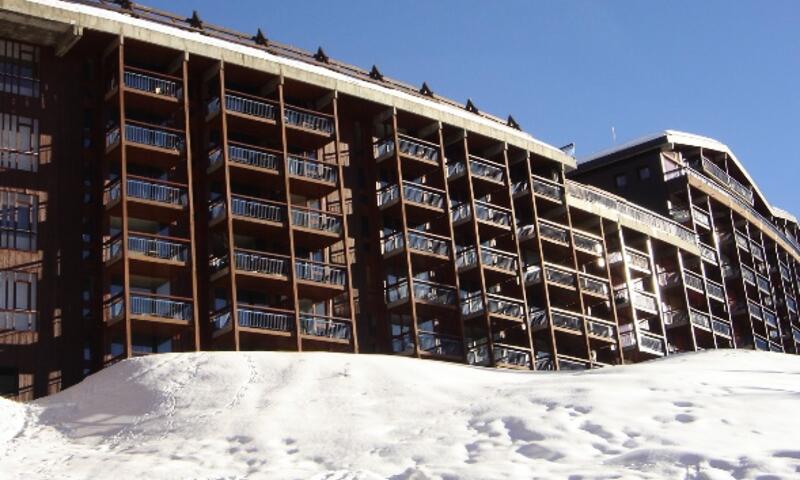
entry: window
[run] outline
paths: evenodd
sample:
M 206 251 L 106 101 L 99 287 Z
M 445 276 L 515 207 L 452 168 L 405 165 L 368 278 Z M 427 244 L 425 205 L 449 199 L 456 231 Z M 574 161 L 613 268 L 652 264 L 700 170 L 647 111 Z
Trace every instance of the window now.
M 30 331 L 35 330 L 37 314 L 35 310 L 36 300 L 36 275 L 32 273 L 12 271 L 0 271 L 0 331 L 5 330 Z
M 623 173 L 624 174 L 619 174 L 615 176 L 615 186 L 618 188 L 623 188 L 627 186 L 627 175 Z
M 2 112 L 0 116 L 0 168 L 5 168 L 33 172 L 38 171 L 39 155 L 39 127 L 37 119 Z
M 649 167 L 648 166 L 644 166 L 639 168 L 638 173 L 639 171 L 639 179 L 642 180 L 646 180 L 650 178 L 651 176 L 651 172 Z
M 0 248 L 28 251 L 36 251 L 36 235 L 38 223 L 37 215 L 38 209 L 38 198 L 34 195 L 12 192 L 0 191 Z
M 23 96 L 35 97 L 39 96 L 39 48 L 35 46 L 7 40 L 0 40 L 0 91 Z

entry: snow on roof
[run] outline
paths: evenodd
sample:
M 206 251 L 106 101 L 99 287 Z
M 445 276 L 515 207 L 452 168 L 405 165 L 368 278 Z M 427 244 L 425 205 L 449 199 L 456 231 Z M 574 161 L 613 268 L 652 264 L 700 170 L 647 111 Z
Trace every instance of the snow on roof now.
M 755 193 L 763 202 L 774 216 L 788 220 L 794 223 L 798 223 L 797 217 L 782 209 L 772 206 L 742 163 L 727 145 L 715 139 L 697 134 L 675 130 L 665 130 L 660 132 L 643 136 L 622 144 L 585 157 L 578 160 L 578 165 L 583 166 L 589 163 L 658 139 L 663 137 L 665 143 L 673 143 L 681 145 L 699 147 L 726 153 L 730 159 L 734 162 L 753 188 Z
M 134 17 L 99 7 L 62 0 L 25 0 L 30 3 L 35 3 L 93 16 L 154 31 L 204 44 L 226 49 L 279 64 L 286 65 L 335 80 L 378 92 L 391 97 L 397 97 L 420 104 L 463 119 L 469 122 L 476 123 L 532 143 L 551 152 L 556 157 L 569 164 L 574 161 L 558 148 L 537 139 L 528 133 L 483 116 L 474 114 L 449 103 L 439 102 L 413 95 L 400 90 L 388 88 L 381 85 L 356 78 L 313 64 L 272 54 L 260 48 L 250 47 L 199 33 Z
M 577 373 L 507 371 L 386 355 L 267 352 L 209 352 L 155 355 L 127 360 L 96 373 L 72 388 L 26 405 L 0 398 L 0 466 L 3 478 L 248 478 L 387 479 L 457 478 L 470 479 L 541 478 L 685 478 L 688 472 L 699 478 L 797 478 L 799 415 L 794 415 L 800 393 L 800 357 L 742 350 L 719 350 L 671 356 L 662 360 Z

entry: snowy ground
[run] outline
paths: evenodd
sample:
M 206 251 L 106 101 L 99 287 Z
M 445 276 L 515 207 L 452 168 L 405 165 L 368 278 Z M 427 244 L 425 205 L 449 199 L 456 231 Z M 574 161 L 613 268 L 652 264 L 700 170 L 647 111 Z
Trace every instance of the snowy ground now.
M 0 399 L 0 478 L 310 478 L 323 479 L 588 478 L 800 479 L 800 357 L 744 351 L 717 351 L 678 356 L 645 364 L 581 373 L 508 372 L 394 357 L 344 354 L 238 353 L 169 354 L 129 360 L 94 375 L 74 388 L 26 406 Z

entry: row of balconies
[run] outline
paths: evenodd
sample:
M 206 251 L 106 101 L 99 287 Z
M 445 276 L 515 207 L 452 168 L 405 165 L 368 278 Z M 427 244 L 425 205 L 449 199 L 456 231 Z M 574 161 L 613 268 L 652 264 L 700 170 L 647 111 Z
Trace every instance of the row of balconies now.
M 237 248 L 234 252 L 235 268 L 238 273 L 275 277 L 286 279 L 289 273 L 289 267 L 291 263 L 290 257 L 272 253 L 259 252 Z M 298 281 L 305 281 L 343 287 L 346 281 L 346 268 L 338 265 L 309 260 L 295 259 L 295 276 Z M 209 262 L 213 279 L 215 274 L 229 268 L 230 264 L 228 256 L 212 257 Z
M 234 194 L 231 199 L 231 208 L 234 217 L 283 224 L 286 219 L 286 205 L 280 202 L 252 198 Z M 341 215 L 305 207 L 291 206 L 291 212 L 292 226 L 302 228 L 339 235 L 342 231 L 342 222 Z M 209 204 L 209 215 L 212 223 L 225 217 L 226 207 L 224 199 L 219 199 Z
M 530 183 L 533 183 L 533 191 L 535 195 L 560 204 L 564 203 L 564 186 L 554 181 L 533 175 Z M 528 180 L 525 180 L 512 183 L 512 196 L 517 197 L 529 193 L 530 187 Z
M 280 108 L 279 103 L 274 101 L 238 92 L 229 91 L 224 97 L 227 112 L 274 123 L 276 122 Z M 284 122 L 286 126 L 328 136 L 334 134 L 334 120 L 332 116 L 324 113 L 288 105 L 284 106 Z M 212 116 L 220 111 L 221 103 L 219 97 L 214 97 L 207 102 L 206 110 L 208 115 Z
M 746 186 L 732 177 L 722 169 L 704 156 L 701 156 L 698 160 L 689 162 L 692 168 L 701 170 L 725 187 L 733 193 L 738 195 L 752 206 L 754 203 L 754 197 L 752 188 Z
M 586 325 L 586 330 L 589 335 L 596 338 L 608 341 L 616 341 L 616 325 L 612 322 L 581 314 L 561 309 L 552 308 L 552 323 L 554 328 L 576 334 L 583 334 L 584 322 Z M 542 309 L 532 307 L 529 313 L 530 314 L 532 329 L 535 331 L 547 328 L 547 319 L 546 312 Z
M 250 330 L 280 332 L 293 332 L 295 325 L 294 311 L 273 308 L 268 306 L 245 304 L 241 303 L 236 309 L 239 327 Z M 299 312 L 301 335 L 346 341 L 352 339 L 352 327 L 349 319 Z M 212 327 L 216 336 L 231 327 L 232 316 L 230 308 L 227 307 L 211 314 Z

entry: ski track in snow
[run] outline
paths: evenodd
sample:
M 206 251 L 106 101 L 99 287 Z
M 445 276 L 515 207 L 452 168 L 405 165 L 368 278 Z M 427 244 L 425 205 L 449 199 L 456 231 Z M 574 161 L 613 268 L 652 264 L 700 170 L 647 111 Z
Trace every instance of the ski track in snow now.
M 316 480 L 549 478 L 582 479 L 800 479 L 800 357 L 745 351 L 716 351 L 681 355 L 642 364 L 581 373 L 547 373 L 502 371 L 390 356 L 279 352 L 168 354 L 124 361 L 57 395 L 24 405 L 0 399 L 0 478 L 72 479 L 97 478 L 175 479 L 312 478 Z

